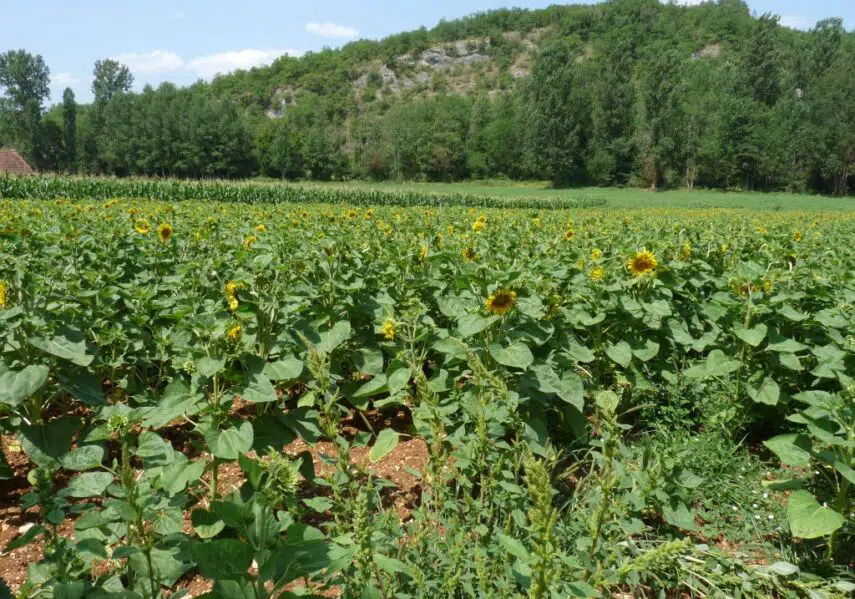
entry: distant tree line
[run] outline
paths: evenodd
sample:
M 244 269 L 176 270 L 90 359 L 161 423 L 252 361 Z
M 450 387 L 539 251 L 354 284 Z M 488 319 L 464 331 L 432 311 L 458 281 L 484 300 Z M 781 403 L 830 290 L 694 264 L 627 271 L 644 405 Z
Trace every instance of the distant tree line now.
M 68 88 L 61 103 L 48 109 L 49 71 L 42 58 L 17 49 L 0 55 L 0 144 L 14 145 L 39 169 L 66 172 L 189 177 L 271 177 L 295 179 L 403 179 L 444 181 L 474 178 L 550 179 L 557 185 L 633 185 L 654 188 L 674 186 L 774 190 L 844 194 L 855 188 L 855 34 L 845 31 L 841 19 L 826 19 L 806 33 L 782 27 L 774 15 L 753 16 L 741 0 L 720 0 L 690 7 L 661 4 L 656 0 L 616 0 L 593 6 L 557 6 L 535 11 L 517 9 L 492 11 L 375 41 L 362 40 L 299 58 L 282 57 L 272 65 L 222 76 L 181 89 L 169 83 L 134 94 L 129 69 L 110 59 L 95 63 L 92 104 L 79 105 Z M 440 72 L 421 87 L 390 92 L 378 70 L 380 66 L 404 75 L 414 67 L 399 57 L 417 55 L 436 44 L 474 39 L 492 59 L 490 67 L 471 71 L 477 80 L 463 92 L 454 90 Z M 525 77 L 512 73 L 512 63 L 524 51 L 521 35 L 538 31 L 538 46 Z

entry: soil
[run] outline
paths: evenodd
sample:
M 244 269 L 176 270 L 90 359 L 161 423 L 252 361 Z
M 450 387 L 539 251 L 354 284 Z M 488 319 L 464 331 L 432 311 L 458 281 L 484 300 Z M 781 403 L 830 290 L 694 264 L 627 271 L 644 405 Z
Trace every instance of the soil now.
M 393 414 L 369 413 L 363 418 L 353 414 L 342 423 L 343 435 L 352 439 L 359 433 L 370 429 L 377 432 L 385 428 L 392 428 L 403 433 L 402 440 L 391 453 L 376 463 L 370 462 L 368 446 L 351 449 L 350 460 L 356 469 L 389 481 L 394 484 L 383 495 L 384 508 L 394 508 L 403 523 L 408 520 L 420 497 L 419 479 L 415 473 L 423 471 L 428 461 L 428 448 L 422 439 L 405 437 L 411 429 L 411 418 L 408 411 L 403 409 Z M 15 593 L 26 580 L 28 566 L 42 559 L 43 543 L 39 541 L 7 553 L 1 550 L 26 531 L 26 525 L 38 523 L 37 507 L 23 512 L 20 507 L 21 497 L 32 490 L 26 476 L 31 467 L 27 458 L 13 436 L 1 436 L 0 445 L 15 476 L 10 480 L 0 481 L 0 576 Z M 284 447 L 284 452 L 295 457 L 305 452 L 311 454 L 316 476 L 329 476 L 336 468 L 327 462 L 335 457 L 335 446 L 330 442 L 322 441 L 312 446 L 299 439 Z M 222 495 L 240 487 L 245 481 L 238 463 L 227 463 L 220 466 L 218 487 Z M 169 427 L 164 436 L 172 441 L 177 450 L 186 450 L 190 457 L 209 458 L 205 453 L 199 453 L 185 426 Z M 211 590 L 211 582 L 191 571 L 171 590 L 172 594 L 180 589 L 188 591 L 190 597 L 196 597 Z M 329 493 L 327 488 L 304 481 L 298 494 L 302 499 Z M 62 536 L 73 537 L 73 520 L 66 520 L 59 531 Z M 189 511 L 185 514 L 184 531 L 191 533 Z M 323 596 L 336 597 L 340 594 L 334 589 L 319 593 Z M 203 480 L 210 482 L 210 473 L 205 473 Z M 320 514 L 319 521 L 326 519 Z

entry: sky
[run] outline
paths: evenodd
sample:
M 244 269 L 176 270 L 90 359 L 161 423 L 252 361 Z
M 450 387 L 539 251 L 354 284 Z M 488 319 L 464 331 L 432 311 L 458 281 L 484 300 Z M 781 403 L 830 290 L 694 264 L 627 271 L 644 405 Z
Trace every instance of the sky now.
M 184 86 L 200 79 L 210 80 L 216 73 L 266 64 L 285 53 L 295 55 L 328 47 L 337 47 L 358 38 L 377 39 L 424 25 L 430 27 L 442 19 L 454 19 L 471 13 L 508 6 L 539 8 L 554 4 L 554 0 L 296 0 L 65 0 L 0 0 L 2 23 L 0 51 L 22 48 L 42 55 L 51 71 L 52 102 L 59 101 L 65 87 L 72 87 L 79 102 L 91 101 L 92 66 L 97 59 L 114 58 L 128 65 L 135 76 L 135 89 L 167 80 Z M 806 30 L 820 19 L 832 16 L 843 17 L 847 29 L 855 28 L 855 0 L 747 0 L 756 13 L 773 12 L 782 16 L 782 24 Z M 680 0 L 695 4 L 700 0 Z

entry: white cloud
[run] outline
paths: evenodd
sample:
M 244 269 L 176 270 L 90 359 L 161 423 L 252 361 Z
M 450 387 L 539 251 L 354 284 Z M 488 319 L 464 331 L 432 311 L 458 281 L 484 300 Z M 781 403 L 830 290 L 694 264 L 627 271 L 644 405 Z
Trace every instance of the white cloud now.
M 783 26 L 795 29 L 806 30 L 813 28 L 815 25 L 817 20 L 806 17 L 794 15 L 782 15 L 779 23 Z
M 173 72 L 181 68 L 184 64 L 183 59 L 176 53 L 169 51 L 156 49 L 150 52 L 144 53 L 121 53 L 111 58 L 129 67 L 132 73 L 136 74 Z
M 80 81 L 77 77 L 75 77 L 70 73 L 63 72 L 52 75 L 50 79 L 52 87 L 59 88 L 64 88 L 72 86 Z
M 243 50 L 227 52 L 197 57 L 191 60 L 186 64 L 185 69 L 196 73 L 198 77 L 207 79 L 221 73 L 227 73 L 239 69 L 246 69 L 269 64 L 277 58 L 286 54 L 292 56 L 301 56 L 303 52 L 291 49 L 247 49 Z
M 345 39 L 352 39 L 359 36 L 359 31 L 355 28 L 327 22 L 323 23 L 317 23 L 313 22 L 305 25 L 305 30 L 310 33 L 326 38 Z

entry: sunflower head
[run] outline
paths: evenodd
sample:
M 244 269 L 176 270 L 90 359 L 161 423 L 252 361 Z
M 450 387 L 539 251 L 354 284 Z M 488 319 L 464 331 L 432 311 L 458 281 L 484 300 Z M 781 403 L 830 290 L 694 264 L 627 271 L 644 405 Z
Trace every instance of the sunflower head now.
M 169 242 L 173 235 L 173 227 L 167 223 L 163 223 L 158 227 L 157 231 L 158 237 L 161 242 L 165 243 Z
M 227 331 L 226 336 L 229 341 L 234 343 L 240 340 L 242 332 L 242 326 L 238 323 L 236 323 Z
M 605 272 L 604 268 L 600 266 L 596 266 L 591 270 L 589 275 L 591 280 L 596 283 L 602 282 L 605 278 Z
M 244 249 L 249 250 L 251 250 L 253 245 L 258 241 L 257 237 L 253 235 L 246 238 L 243 244 Z
M 642 276 L 648 273 L 655 271 L 659 263 L 653 253 L 647 250 L 642 250 L 627 262 L 627 269 L 635 276 Z
M 462 250 L 462 254 L 463 258 L 467 261 L 473 261 L 477 259 L 477 254 L 473 248 L 467 246 Z
M 358 215 L 357 211 L 352 209 L 349 212 L 348 210 L 347 217 L 349 219 L 353 219 L 357 217 Z
M 511 311 L 514 307 L 518 297 L 514 291 L 506 290 L 500 290 L 489 296 L 485 305 L 487 311 L 493 314 L 504 315 Z
M 685 241 L 682 245 L 680 251 L 680 260 L 684 262 L 688 262 L 691 258 L 693 249 L 692 245 L 689 241 Z
M 479 232 L 483 231 L 486 226 L 486 222 L 484 220 L 480 220 L 480 217 L 478 221 L 477 219 L 472 225 L 472 230 L 475 232 Z
M 598 248 L 594 248 L 591 252 L 591 261 L 597 261 L 602 257 L 603 251 Z
M 137 220 L 134 225 L 134 229 L 138 234 L 142 234 L 144 235 L 150 233 L 151 229 L 151 225 L 145 220 Z
M 574 229 L 573 231 L 572 227 L 568 227 L 568 228 L 565 232 L 564 237 L 567 241 L 571 241 L 574 238 L 575 234 Z
M 798 230 L 794 232 L 793 238 L 795 242 L 800 242 L 803 240 L 803 236 L 804 237 L 802 232 Z
M 381 328 L 381 332 L 384 338 L 389 341 L 393 341 L 396 339 L 397 333 L 396 323 L 391 319 L 385 321 Z
M 422 245 L 420 249 L 419 256 L 419 260 L 420 262 L 424 262 L 428 256 L 428 246 L 426 245 Z
M 8 305 L 9 300 L 8 299 L 8 287 L 5 281 L 0 280 L 0 309 L 5 309 Z
M 268 230 L 265 224 L 260 224 L 255 227 L 255 231 L 259 233 L 264 233 Z

